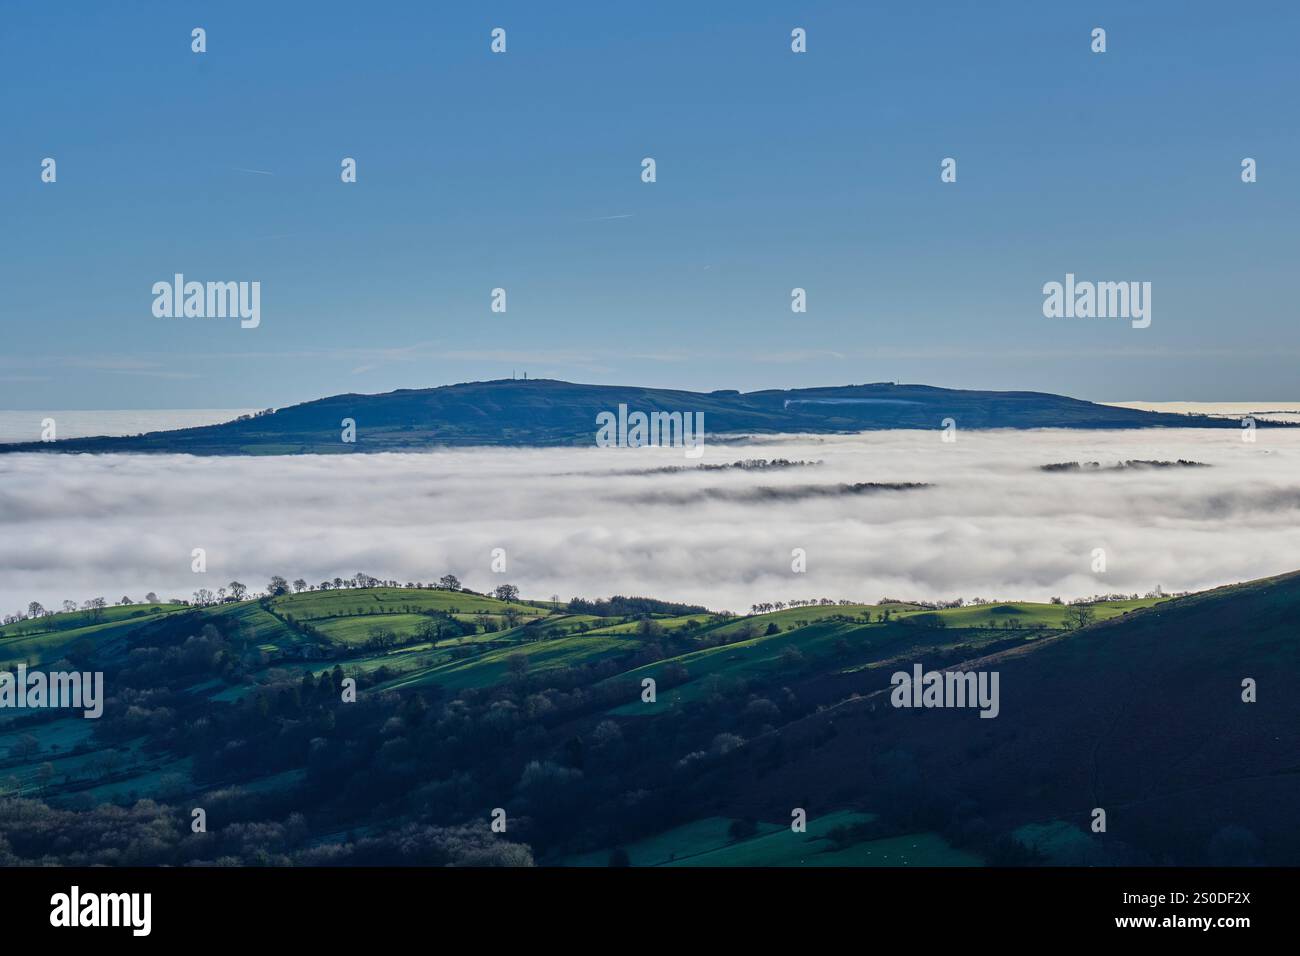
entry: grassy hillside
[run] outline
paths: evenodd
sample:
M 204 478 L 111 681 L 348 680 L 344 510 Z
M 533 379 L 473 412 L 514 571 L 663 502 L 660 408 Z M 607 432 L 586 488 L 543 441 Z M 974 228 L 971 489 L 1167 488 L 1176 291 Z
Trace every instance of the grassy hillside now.
M 864 835 L 875 816 L 852 811 L 837 811 L 807 821 L 805 832 L 795 832 L 791 827 L 770 823 L 751 822 L 753 834 L 737 835 L 734 828 L 743 821 L 714 817 L 695 821 L 620 848 L 631 866 L 704 867 L 802 866 L 979 866 L 979 858 L 948 846 L 942 838 L 934 834 L 910 834 L 872 839 Z M 611 850 L 576 855 L 561 862 L 567 866 L 610 866 Z
M 1300 771 L 1294 742 L 1300 704 L 1288 690 L 1300 676 L 1300 576 L 1295 574 L 1172 600 L 1071 633 L 1057 634 L 983 656 L 972 654 L 968 667 L 1000 674 L 1001 712 L 996 720 L 980 720 L 973 712 L 953 709 L 906 710 L 890 707 L 885 675 L 866 671 L 858 694 L 779 730 L 783 762 L 779 769 L 737 766 L 703 786 L 749 794 L 737 809 L 771 814 L 807 792 L 850 792 L 869 805 L 948 824 L 1011 831 L 1028 823 L 1057 826 L 1090 839 L 1091 811 L 1099 806 L 1109 814 L 1109 829 L 1086 842 L 1089 862 L 1205 858 L 1230 839 L 1248 845 L 1257 859 L 1300 859 L 1300 843 L 1289 820 L 1300 797 Z M 1242 701 L 1242 681 L 1250 677 L 1260 689 L 1257 703 Z M 1012 858 L 1033 848 L 1003 846 Z
M 103 670 L 108 699 L 103 720 L 88 721 L 64 711 L 0 711 L 0 793 L 92 824 L 112 807 L 151 817 L 173 802 L 206 801 L 219 821 L 280 821 L 298 812 L 300 837 L 272 852 L 241 845 L 235 857 L 308 863 L 330 846 L 353 862 L 387 862 L 411 841 L 402 828 L 433 825 L 458 847 L 469 838 L 476 853 L 529 854 L 541 863 L 604 864 L 620 849 L 634 865 L 964 865 L 977 862 L 1201 862 L 1227 854 L 1261 862 L 1300 860 L 1289 821 L 1300 793 L 1294 750 L 1300 575 L 1178 598 L 1097 603 L 1092 626 L 1070 630 L 1069 607 L 1020 602 L 934 610 L 913 604 L 821 605 L 739 617 L 624 599 L 605 605 L 498 600 L 469 592 L 408 588 L 351 588 L 205 606 L 150 605 L 57 615 L 0 627 L 0 663 Z M 889 704 L 890 674 L 916 664 L 998 670 L 1001 714 L 985 721 L 969 710 L 902 710 Z M 0 833 L 23 859 L 71 859 L 14 816 L 18 805 L 0 800 Z M 479 844 L 478 822 L 491 807 L 508 807 L 519 843 Z M 165 862 L 217 858 L 223 850 L 207 845 L 170 850 Z M 1094 839 L 1086 825 L 1098 805 L 1109 812 L 1110 830 Z M 795 806 L 808 811 L 808 833 L 789 830 Z M 1241 680 L 1258 682 L 1258 703 L 1241 702 Z M 355 705 L 341 691 L 346 678 L 356 681 Z

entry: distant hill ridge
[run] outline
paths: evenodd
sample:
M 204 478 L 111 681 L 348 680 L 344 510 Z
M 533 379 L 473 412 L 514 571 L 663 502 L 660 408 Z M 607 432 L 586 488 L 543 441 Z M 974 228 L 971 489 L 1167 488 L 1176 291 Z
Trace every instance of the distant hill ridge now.
M 546 379 L 507 379 L 365 395 L 352 393 L 332 396 L 221 424 L 133 436 L 84 438 L 0 445 L 0 452 L 169 452 L 208 455 L 338 453 L 414 450 L 436 446 L 553 446 L 593 444 L 599 412 L 617 412 L 620 403 L 632 411 L 702 413 L 707 434 L 835 433 L 885 429 L 939 429 L 950 417 L 958 429 L 1047 428 L 1239 427 L 1236 420 L 1114 407 L 1042 392 L 954 390 L 930 386 L 882 383 L 782 390 L 697 392 L 630 386 L 578 384 Z M 343 442 L 344 418 L 355 421 L 355 442 Z

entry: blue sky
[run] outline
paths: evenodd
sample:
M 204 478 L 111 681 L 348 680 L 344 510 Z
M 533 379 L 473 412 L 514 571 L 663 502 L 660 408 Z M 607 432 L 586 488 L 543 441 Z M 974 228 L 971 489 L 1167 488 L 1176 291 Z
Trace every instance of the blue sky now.
M 511 375 L 702 389 L 785 387 L 894 380 L 959 387 L 1040 389 L 1100 400 L 1296 400 L 1300 338 L 1294 282 L 1300 190 L 1296 182 L 1299 7 L 1292 3 L 667 3 L 9 3 L 0 14 L 0 283 L 3 287 L 0 409 L 275 407 L 327 394 L 428 386 Z M 1082 279 L 1151 281 L 1153 324 L 1044 318 L 1042 286 L 1070 272 Z M 262 283 L 262 323 L 153 317 L 151 286 L 179 271 L 189 279 Z M 790 29 L 807 28 L 809 53 L 790 52 Z M 939 161 L 957 158 L 958 182 L 939 183 Z M 359 182 L 340 183 L 342 157 L 357 158 Z M 807 288 L 809 312 L 791 313 L 790 289 Z M 490 289 L 507 288 L 508 312 L 489 311 Z M 489 31 L 507 29 L 508 53 L 491 54 Z M 1259 182 L 1239 181 L 1244 156 L 1258 160 Z M 207 29 L 208 53 L 191 53 L 190 30 Z M 57 159 L 58 182 L 40 183 L 40 161 Z M 1094 26 L 1107 29 L 1107 53 L 1089 52 Z M 655 157 L 659 181 L 641 183 L 640 161 Z

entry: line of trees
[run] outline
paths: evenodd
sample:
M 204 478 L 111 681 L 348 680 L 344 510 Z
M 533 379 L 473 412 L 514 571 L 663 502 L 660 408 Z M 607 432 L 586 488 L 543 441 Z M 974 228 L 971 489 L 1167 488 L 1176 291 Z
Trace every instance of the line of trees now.
M 311 586 L 304 578 L 295 579 L 291 585 L 282 575 L 273 575 L 264 594 L 272 597 L 308 591 L 359 588 L 384 587 L 460 591 L 465 590 L 458 577 L 452 574 L 443 575 L 437 583 L 407 582 L 404 585 L 396 580 L 382 580 L 360 572 L 348 578 L 336 577 Z M 0 624 L 8 625 L 28 620 L 37 620 L 61 613 L 68 614 L 80 610 L 89 611 L 94 621 L 100 621 L 109 602 L 103 597 L 95 597 L 80 603 L 65 599 L 58 608 L 47 608 L 38 601 L 29 602 L 26 609 L 0 617 Z M 193 592 L 190 599 L 173 597 L 167 603 L 189 606 L 205 606 L 242 601 L 251 596 L 248 587 L 239 581 L 235 580 L 217 589 L 200 588 Z M 162 603 L 155 592 L 151 591 L 139 602 L 125 595 L 113 604 L 119 606 L 149 605 Z M 501 600 L 514 600 L 518 598 L 518 589 L 511 586 L 514 597 Z

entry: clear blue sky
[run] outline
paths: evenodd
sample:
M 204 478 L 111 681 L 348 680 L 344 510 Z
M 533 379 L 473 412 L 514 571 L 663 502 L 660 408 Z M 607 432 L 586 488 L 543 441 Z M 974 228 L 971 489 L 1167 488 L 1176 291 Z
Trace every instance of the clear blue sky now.
M 1300 334 L 1296 293 L 1300 5 L 1291 2 L 689 3 L 52 3 L 11 0 L 0 10 L 1 408 L 265 407 L 346 391 L 373 392 L 511 375 L 690 388 L 756 388 L 898 380 L 950 386 L 1052 390 L 1100 400 L 1296 400 Z M 192 279 L 261 281 L 262 326 L 245 331 L 233 320 L 155 319 L 150 286 L 178 271 Z M 1041 286 L 1070 272 L 1087 279 L 1152 281 L 1153 324 L 1044 318 Z M 939 161 L 958 158 L 958 183 L 939 183 Z M 339 182 L 342 157 L 358 159 L 359 183 Z M 508 30 L 508 53 L 489 53 L 490 29 Z M 809 53 L 790 53 L 792 27 L 807 28 Z M 1240 183 L 1240 160 L 1258 160 L 1259 183 Z M 1108 30 L 1108 53 L 1089 52 L 1092 27 Z M 789 311 L 793 286 L 808 289 L 809 312 Z M 489 311 L 489 291 L 508 289 L 508 313 Z M 58 183 L 40 183 L 40 160 L 57 159 Z M 208 53 L 190 52 L 192 27 L 208 30 Z M 642 157 L 658 160 L 658 183 L 640 182 Z

